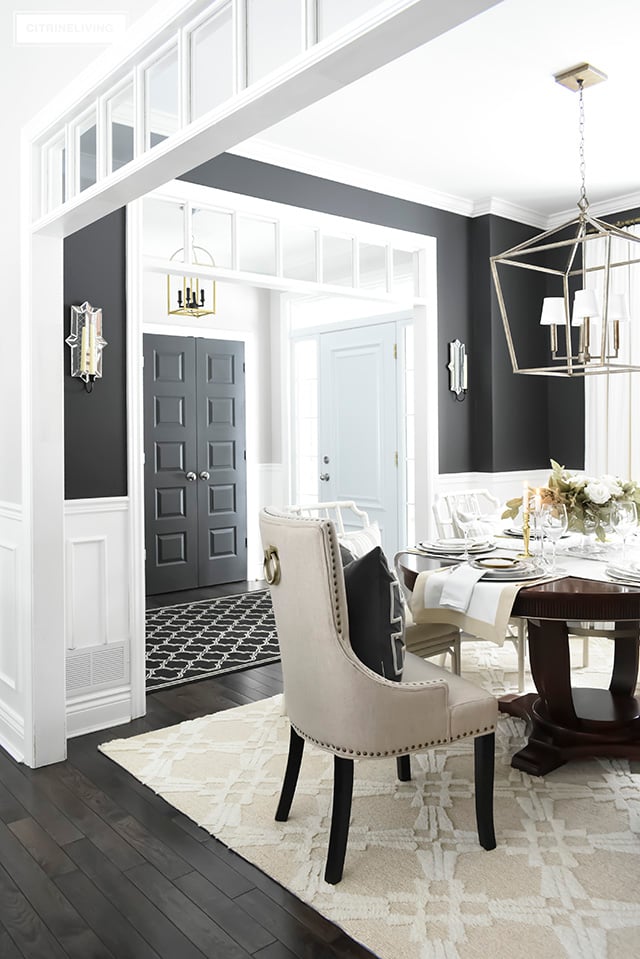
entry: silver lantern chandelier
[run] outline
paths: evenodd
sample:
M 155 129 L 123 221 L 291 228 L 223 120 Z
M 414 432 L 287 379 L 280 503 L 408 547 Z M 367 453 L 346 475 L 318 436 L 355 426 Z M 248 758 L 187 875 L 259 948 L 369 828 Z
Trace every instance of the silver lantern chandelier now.
M 586 63 L 554 75 L 556 81 L 579 94 L 579 151 L 581 184 L 577 217 L 490 258 L 492 275 L 514 373 L 569 377 L 635 371 L 640 367 L 621 360 L 621 325 L 630 320 L 625 294 L 616 291 L 627 284 L 615 281 L 615 271 L 628 269 L 640 262 L 640 237 L 590 215 L 585 183 L 584 112 L 583 91 L 585 87 L 606 79 L 606 75 Z M 541 365 L 522 366 L 518 356 L 531 348 L 532 330 L 523 328 L 531 323 L 531 314 L 524 316 L 522 302 L 531 301 L 532 286 L 517 291 L 519 278 L 513 274 L 513 268 L 542 274 L 533 294 L 534 298 L 542 291 L 540 307 L 534 322 L 549 328 L 549 351 Z

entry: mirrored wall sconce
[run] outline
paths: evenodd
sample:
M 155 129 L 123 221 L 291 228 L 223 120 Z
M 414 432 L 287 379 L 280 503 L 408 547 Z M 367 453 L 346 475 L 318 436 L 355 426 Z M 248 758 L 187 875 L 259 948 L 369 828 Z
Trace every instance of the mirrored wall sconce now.
M 459 339 L 449 342 L 449 362 L 447 367 L 449 371 L 449 389 L 456 394 L 455 399 L 460 402 L 464 401 L 468 387 L 468 376 L 467 369 L 468 357 L 465 345 Z
M 102 310 L 93 308 L 89 302 L 85 301 L 82 305 L 71 307 L 71 331 L 65 341 L 71 348 L 71 377 L 81 377 L 87 392 L 92 392 L 94 380 L 102 377 L 102 352 L 107 343 L 102 334 Z

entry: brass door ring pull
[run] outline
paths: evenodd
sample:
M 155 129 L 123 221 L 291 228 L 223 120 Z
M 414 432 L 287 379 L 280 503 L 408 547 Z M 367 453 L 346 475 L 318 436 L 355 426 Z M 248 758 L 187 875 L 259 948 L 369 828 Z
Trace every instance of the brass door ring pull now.
M 278 553 L 275 547 L 269 546 L 264 551 L 264 556 L 263 567 L 266 582 L 270 585 L 276 585 L 280 582 L 281 572 Z

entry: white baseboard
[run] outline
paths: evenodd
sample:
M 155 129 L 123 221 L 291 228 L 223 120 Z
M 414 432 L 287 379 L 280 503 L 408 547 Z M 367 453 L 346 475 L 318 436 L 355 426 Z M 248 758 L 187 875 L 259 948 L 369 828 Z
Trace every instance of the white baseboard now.
M 130 722 L 132 718 L 131 695 L 130 685 L 116 689 L 111 689 L 102 693 L 95 693 L 67 700 L 67 737 L 71 738 Z
M 16 712 L 9 707 L 4 703 L 0 703 L 0 746 L 4 749 L 15 759 L 20 762 L 24 762 L 24 719 Z

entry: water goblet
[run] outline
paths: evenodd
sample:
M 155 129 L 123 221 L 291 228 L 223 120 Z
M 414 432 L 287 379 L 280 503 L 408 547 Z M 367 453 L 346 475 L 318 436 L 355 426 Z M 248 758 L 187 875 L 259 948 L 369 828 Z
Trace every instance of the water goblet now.
M 563 503 L 546 504 L 541 511 L 541 529 L 544 535 L 551 542 L 552 550 L 550 565 L 550 573 L 556 573 L 556 550 L 558 540 L 567 532 L 568 524 L 568 517 L 566 507 Z
M 460 494 L 456 499 L 452 511 L 452 517 L 455 527 L 462 531 L 464 538 L 465 545 L 464 554 L 462 558 L 465 562 L 469 560 L 469 538 L 473 528 L 480 518 L 480 511 L 478 502 L 476 496 L 465 494 Z
M 622 560 L 622 564 L 626 565 L 627 543 L 630 533 L 636 528 L 638 521 L 638 517 L 636 504 L 632 501 L 620 501 L 614 504 L 611 514 L 611 524 L 613 528 L 622 538 L 623 545 Z

